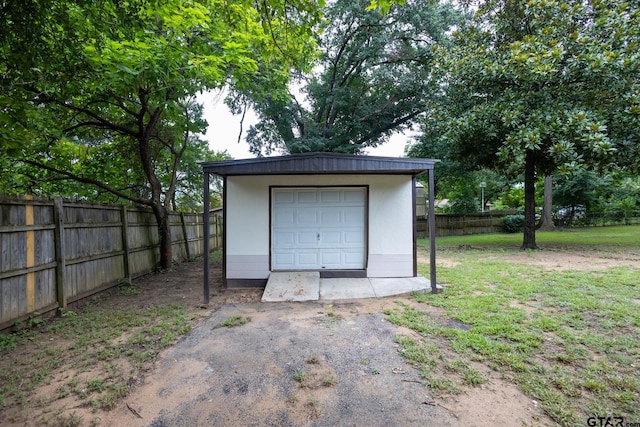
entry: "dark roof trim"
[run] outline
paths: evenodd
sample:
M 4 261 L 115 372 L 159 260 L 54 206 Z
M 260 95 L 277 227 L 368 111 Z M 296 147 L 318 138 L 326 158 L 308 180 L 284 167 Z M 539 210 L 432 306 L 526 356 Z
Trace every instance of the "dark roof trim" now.
M 222 176 L 243 175 L 334 174 L 376 174 L 419 175 L 434 168 L 434 164 L 440 160 L 417 158 L 403 158 L 327 153 L 308 153 L 282 156 L 201 163 L 203 172 Z

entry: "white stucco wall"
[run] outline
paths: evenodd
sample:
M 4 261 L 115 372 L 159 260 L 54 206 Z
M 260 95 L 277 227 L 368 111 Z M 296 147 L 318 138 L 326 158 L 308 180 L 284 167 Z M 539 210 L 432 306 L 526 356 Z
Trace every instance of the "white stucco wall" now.
M 227 279 L 267 279 L 270 273 L 269 256 L 270 247 L 269 234 L 269 186 L 369 186 L 368 225 L 368 252 L 367 275 L 371 277 L 408 277 L 413 275 L 413 252 L 412 176 L 396 175 L 314 175 L 290 176 L 270 175 L 266 176 L 235 176 L 227 178 L 227 191 L 225 220 L 227 229 L 226 251 Z

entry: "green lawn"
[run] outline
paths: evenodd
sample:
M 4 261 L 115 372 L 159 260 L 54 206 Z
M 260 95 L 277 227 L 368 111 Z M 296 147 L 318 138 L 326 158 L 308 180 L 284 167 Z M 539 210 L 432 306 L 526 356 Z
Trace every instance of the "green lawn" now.
M 573 229 L 551 232 L 536 231 L 536 242 L 541 249 L 556 249 L 579 250 L 584 251 L 605 249 L 617 252 L 622 251 L 640 252 L 640 226 L 616 226 L 614 227 L 600 227 Z M 508 234 L 503 232 L 495 234 L 480 234 L 461 236 L 440 237 L 436 239 L 437 249 L 450 249 L 465 245 L 490 249 L 501 249 L 516 250 L 520 248 L 523 238 L 521 233 Z M 421 247 L 428 248 L 428 240 L 418 240 Z
M 521 235 L 493 234 L 438 238 L 439 257 L 447 259 L 452 267 L 438 267 L 438 280 L 445 288 L 444 293 L 414 295 L 418 308 L 400 304 L 386 313 L 392 322 L 408 326 L 422 334 L 423 340 L 398 338 L 406 357 L 421 368 L 425 379 L 435 393 L 456 393 L 487 380 L 472 364 L 480 363 L 498 372 L 537 402 L 546 413 L 562 426 L 585 426 L 591 416 L 623 417 L 624 423 L 640 423 L 640 252 L 640 226 L 594 228 L 565 232 L 537 233 L 537 243 L 543 249 L 590 257 L 636 259 L 635 265 L 585 271 L 566 268 L 546 268 L 530 263 L 509 261 L 509 254 L 520 254 Z M 420 265 L 421 274 L 428 278 L 428 265 Z M 434 315 L 434 308 L 444 309 L 444 315 Z M 421 247 L 428 248 L 428 241 L 419 241 Z

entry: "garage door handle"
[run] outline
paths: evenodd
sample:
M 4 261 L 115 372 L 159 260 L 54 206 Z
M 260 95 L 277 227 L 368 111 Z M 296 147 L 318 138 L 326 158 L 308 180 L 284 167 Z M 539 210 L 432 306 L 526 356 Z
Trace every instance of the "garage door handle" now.
M 320 241 L 320 233 L 317 233 L 317 240 Z

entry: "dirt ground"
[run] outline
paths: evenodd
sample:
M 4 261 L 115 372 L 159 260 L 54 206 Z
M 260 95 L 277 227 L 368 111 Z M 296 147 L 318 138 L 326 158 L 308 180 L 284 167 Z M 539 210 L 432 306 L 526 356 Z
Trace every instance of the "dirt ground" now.
M 194 328 L 174 346 L 163 351 L 144 376 L 136 380 L 129 395 L 111 411 L 95 411 L 80 402 L 64 404 L 76 409 L 84 420 L 93 420 L 94 425 L 165 426 L 187 426 L 206 425 L 225 426 L 386 425 L 491 426 L 555 426 L 540 410 L 538 404 L 491 370 L 481 365 L 476 366 L 490 381 L 455 396 L 431 396 L 421 380 L 420 373 L 405 362 L 394 342 L 394 336 L 415 334 L 411 330 L 393 325 L 384 319 L 383 310 L 399 300 L 412 305 L 407 296 L 338 302 L 332 305 L 317 303 L 260 303 L 261 290 L 221 290 L 220 269 L 213 269 L 211 301 L 207 307 L 202 304 L 202 263 L 188 263 L 161 274 L 147 276 L 134 281 L 141 294 L 134 297 L 112 292 L 106 295 L 110 304 L 134 307 L 181 301 L 194 316 Z M 640 255 L 599 258 L 574 253 L 541 252 L 510 255 L 514 262 L 534 263 L 549 268 L 603 269 L 618 265 L 640 266 Z M 223 321 L 234 315 L 250 317 L 251 321 L 240 327 L 228 328 L 220 326 Z M 21 414 L 12 425 L 36 425 L 37 414 Z M 452 267 L 455 261 L 440 255 L 438 264 Z M 434 317 L 443 314 L 433 309 Z

